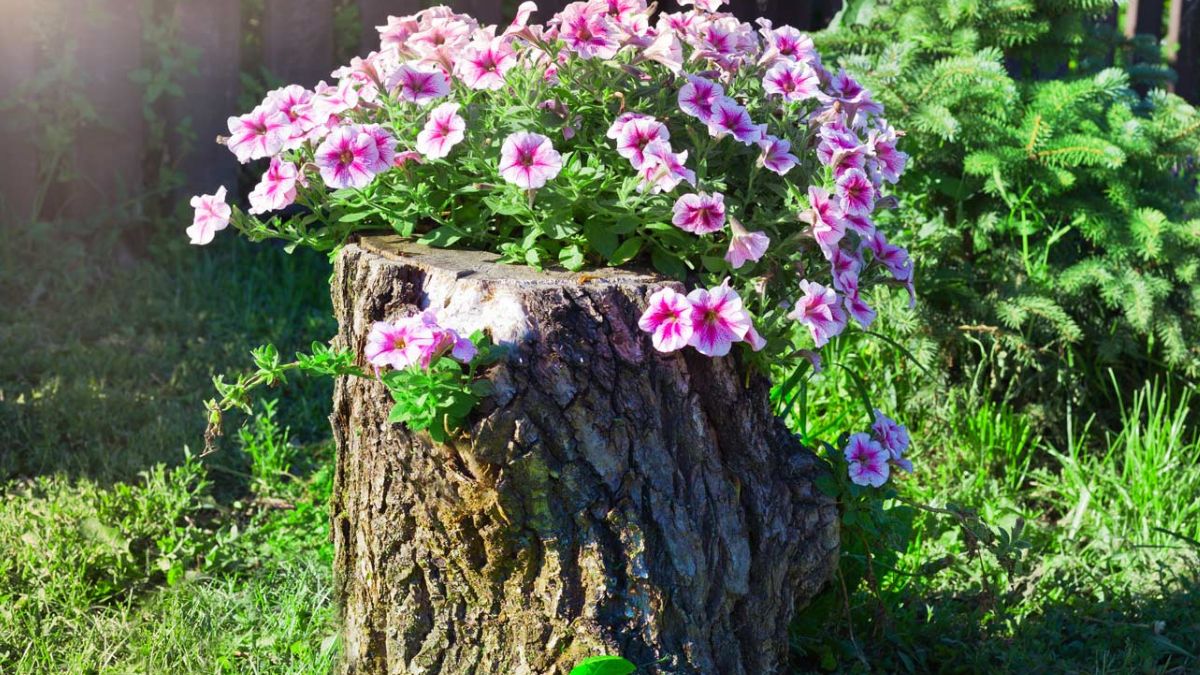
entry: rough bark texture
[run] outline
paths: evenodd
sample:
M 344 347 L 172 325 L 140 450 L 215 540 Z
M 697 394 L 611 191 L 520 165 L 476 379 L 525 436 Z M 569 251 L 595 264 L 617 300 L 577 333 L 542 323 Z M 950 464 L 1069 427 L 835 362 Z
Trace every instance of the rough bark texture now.
M 780 671 L 786 661 L 788 623 L 796 606 L 813 597 L 835 566 L 838 536 L 835 505 L 813 488 L 821 465 L 769 412 L 765 379 L 745 376 L 734 357 L 711 359 L 693 353 L 658 354 L 635 324 L 649 294 L 664 283 L 655 277 L 610 270 L 591 278 L 495 264 L 488 253 L 432 250 L 376 236 L 345 247 L 337 263 L 332 292 L 341 342 L 361 354 L 370 325 L 436 307 L 443 324 L 462 330 L 488 329 L 496 342 L 512 345 L 508 357 L 488 372 L 497 392 L 479 407 L 463 437 L 446 447 L 385 421 L 392 401 L 381 383 L 367 379 L 344 379 L 337 384 L 332 421 L 339 450 L 333 514 L 345 671 L 356 673 L 564 673 L 589 654 L 618 653 L 641 665 L 666 657 L 654 672 L 759 675 Z

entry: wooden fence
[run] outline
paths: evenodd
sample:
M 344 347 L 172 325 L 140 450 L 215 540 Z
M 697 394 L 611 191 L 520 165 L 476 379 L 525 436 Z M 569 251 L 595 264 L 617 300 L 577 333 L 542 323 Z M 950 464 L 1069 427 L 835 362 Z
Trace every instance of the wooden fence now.
M 146 84 L 129 77 L 155 56 L 147 52 L 144 21 L 174 20 L 178 33 L 199 52 L 195 69 L 178 83 L 185 95 L 165 99 L 166 129 L 187 118 L 195 143 L 186 143 L 169 135 L 161 141 L 187 177 L 182 195 L 236 184 L 236 163 L 210 139 L 226 131 L 225 119 L 235 111 L 246 59 L 243 31 L 248 28 L 243 0 L 177 0 L 167 5 L 174 16 L 156 17 L 147 14 L 148 0 L 0 0 L 0 102 L 57 56 L 46 48 L 46 37 L 34 23 L 34 15 L 52 5 L 60 5 L 59 21 L 72 43 L 83 97 L 94 110 L 75 130 L 77 139 L 60 156 L 49 157 L 35 142 L 40 122 L 0 108 L 0 145 L 9 157 L 0 166 L 0 186 L 8 214 L 26 220 L 35 202 L 39 178 L 62 164 L 75 167 L 76 173 L 58 186 L 40 210 L 43 217 L 87 215 L 137 193 L 147 180 Z M 265 68 L 286 81 L 311 86 L 335 69 L 336 10 L 348 0 L 263 0 L 259 25 L 251 27 L 261 38 L 255 44 Z M 1129 0 L 1127 32 L 1148 33 L 1182 45 L 1173 58 L 1181 77 L 1176 91 L 1195 102 L 1200 54 L 1200 0 Z M 839 8 L 842 0 L 731 0 L 731 10 L 744 19 L 762 16 L 809 31 L 824 27 Z M 431 3 L 420 0 L 350 0 L 358 5 L 362 53 L 379 44 L 375 26 L 386 22 L 386 16 L 410 14 Z M 501 22 L 516 0 L 449 0 L 448 4 L 488 22 Z M 559 10 L 568 0 L 538 0 L 540 18 Z M 678 10 L 676 0 L 659 2 L 664 11 Z

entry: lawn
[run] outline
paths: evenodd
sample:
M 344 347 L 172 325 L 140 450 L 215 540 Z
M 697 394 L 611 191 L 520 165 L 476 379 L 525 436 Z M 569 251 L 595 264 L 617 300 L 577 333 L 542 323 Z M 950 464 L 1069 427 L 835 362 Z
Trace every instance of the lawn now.
M 0 243 L 0 647 L 0 672 L 326 672 L 336 658 L 328 514 L 333 452 L 326 424 L 329 383 L 294 381 L 271 393 L 253 418 L 231 416 L 216 452 L 203 457 L 203 400 L 211 396 L 211 375 L 247 367 L 249 348 L 269 339 L 286 354 L 333 334 L 326 287 L 330 266 L 322 256 L 249 245 L 228 236 L 205 250 L 187 249 L 173 231 L 131 256 L 103 242 L 65 240 L 49 227 L 8 228 Z M 1089 411 L 1075 411 L 1066 427 L 1046 432 L 1024 416 L 908 367 L 906 385 L 873 392 L 881 398 L 924 396 L 921 417 L 906 420 L 914 430 L 916 473 L 900 486 L 906 500 L 957 515 L 912 508 L 909 551 L 894 561 L 872 560 L 866 583 L 833 586 L 794 626 L 796 672 L 1188 672 L 1200 669 L 1200 439 L 1195 422 L 1200 405 L 1188 383 L 1160 381 L 1114 392 L 1116 424 L 1102 426 Z M 830 373 L 810 386 L 807 434 L 860 414 L 853 394 Z M 907 360 L 881 341 L 867 349 L 828 358 Z M 905 341 L 903 321 L 894 339 Z

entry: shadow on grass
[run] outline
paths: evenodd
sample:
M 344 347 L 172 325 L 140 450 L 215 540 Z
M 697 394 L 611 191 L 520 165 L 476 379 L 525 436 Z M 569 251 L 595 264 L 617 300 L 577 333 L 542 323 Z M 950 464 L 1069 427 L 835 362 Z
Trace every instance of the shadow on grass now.
M 274 342 L 286 356 L 334 332 L 327 283 L 331 267 L 323 255 L 305 251 L 290 256 L 277 247 L 249 244 L 229 236 L 204 249 L 187 246 L 180 237 L 150 243 L 147 258 L 115 263 L 112 251 L 90 249 L 69 239 L 56 239 L 54 226 L 37 226 L 9 231 L 0 240 L 0 480 L 60 472 L 104 482 L 133 479 L 138 472 L 160 462 L 174 464 L 182 460 L 184 446 L 201 451 L 204 426 L 203 401 L 213 396 L 212 375 L 249 368 L 249 350 L 262 342 Z M 296 381 L 269 395 L 281 397 L 281 421 L 303 442 L 328 438 L 326 423 L 331 387 L 329 382 Z M 220 453 L 212 458 L 217 467 L 230 460 Z M 232 418 L 230 431 L 240 422 Z

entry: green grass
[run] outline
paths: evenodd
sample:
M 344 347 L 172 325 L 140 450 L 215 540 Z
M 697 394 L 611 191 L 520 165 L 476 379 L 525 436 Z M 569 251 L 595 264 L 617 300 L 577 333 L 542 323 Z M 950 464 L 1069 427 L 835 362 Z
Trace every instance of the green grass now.
M 320 256 L 249 246 L 229 238 L 207 250 L 188 249 L 174 241 L 151 244 L 149 260 L 113 264 L 112 248 L 58 241 L 50 225 L 6 231 L 0 252 L 0 553 L 0 672 L 283 673 L 327 672 L 335 658 L 328 506 L 332 477 L 332 454 L 326 420 L 330 383 L 297 381 L 279 389 L 241 429 L 235 416 L 217 453 L 200 461 L 204 428 L 203 399 L 212 396 L 211 375 L 248 366 L 252 340 L 273 340 L 284 349 L 298 349 L 332 334 L 327 282 L 330 265 Z
M 331 334 L 327 260 L 223 239 L 210 249 L 188 249 L 175 242 L 153 244 L 142 263 L 115 264 L 105 251 L 70 244 L 51 248 L 53 229 L 33 227 L 6 234 L 0 248 L 0 672 L 327 673 L 336 656 L 328 514 L 333 452 L 328 439 L 329 383 L 297 380 L 271 393 L 249 420 L 230 419 L 218 453 L 199 460 L 204 423 L 201 402 L 211 396 L 211 375 L 248 366 L 248 350 L 259 341 L 274 341 L 285 354 Z M 917 474 L 903 482 L 903 493 L 918 503 L 974 509 L 993 532 L 1024 522 L 1025 555 L 1008 569 L 951 518 L 920 510 L 911 514 L 912 544 L 869 585 L 829 591 L 796 627 L 796 671 L 1160 673 L 1198 672 L 1200 648 L 1200 439 L 1194 394 L 1181 385 L 1153 384 L 1119 394 L 1120 407 L 1096 418 L 1121 420 L 1110 428 L 1077 412 L 1066 429 L 1042 430 L 1035 419 L 914 365 L 937 357 L 915 321 L 900 319 L 888 336 L 911 352 L 907 356 L 882 339 L 835 343 L 826 354 L 828 366 L 806 389 L 808 433 L 820 436 L 867 423 L 860 393 L 845 370 L 868 374 L 890 369 L 899 377 L 866 382 L 874 402 L 913 427 Z

